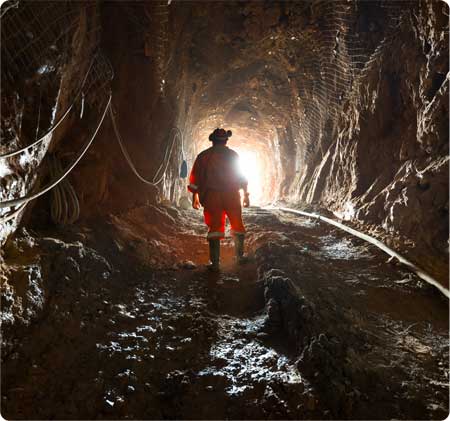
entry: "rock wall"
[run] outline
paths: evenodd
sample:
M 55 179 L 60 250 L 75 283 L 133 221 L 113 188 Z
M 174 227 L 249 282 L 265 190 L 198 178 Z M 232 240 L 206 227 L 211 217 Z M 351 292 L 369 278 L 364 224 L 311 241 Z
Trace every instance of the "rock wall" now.
M 57 177 L 49 171 L 53 157 L 57 157 L 64 169 L 71 164 L 98 126 L 111 90 L 114 113 L 127 150 L 139 173 L 152 181 L 168 151 L 175 132 L 170 130 L 177 124 L 176 86 L 166 87 L 163 79 L 169 62 L 170 48 L 167 43 L 154 43 L 156 37 L 167 36 L 168 29 L 160 26 L 155 29 L 161 11 L 167 12 L 167 2 L 107 3 L 100 5 L 89 2 L 44 2 L 43 6 L 25 1 L 5 11 L 2 39 L 9 41 L 2 44 L 3 65 L 2 80 L 5 90 L 2 109 L 2 153 L 8 153 L 30 144 L 47 132 L 51 131 L 39 145 L 11 158 L 0 159 L 1 199 L 16 199 L 41 188 Z M 78 198 L 81 219 L 125 209 L 143 203 L 154 203 L 157 197 L 175 199 L 181 190 L 177 182 L 181 156 L 181 143 L 175 140 L 167 170 L 157 188 L 140 182 L 129 168 L 116 141 L 109 115 L 107 113 L 93 144 L 67 179 L 71 184 Z M 58 223 L 50 218 L 54 199 L 52 192 L 28 204 L 24 223 L 39 226 Z M 17 217 L 1 223 L 3 243 L 16 228 L 23 214 L 23 208 Z M 47 29 L 43 26 L 48 18 L 55 18 Z M 62 122 L 56 130 L 51 129 L 62 117 Z M 4 209 L 2 214 L 8 216 L 12 213 L 10 209 Z M 19 37 L 24 31 L 27 35 L 27 41 Z M 114 72 L 114 83 L 109 82 Z
M 67 3 L 63 2 L 46 2 L 39 5 L 30 1 L 25 1 L 7 10 L 2 18 L 2 76 L 1 155 L 9 154 L 31 145 L 18 154 L 0 158 L 0 200 L 13 200 L 32 194 L 49 184 L 49 155 L 56 153 L 70 162 L 69 155 L 75 155 L 89 134 L 88 130 L 92 125 L 99 99 L 102 95 L 99 77 L 102 73 L 101 62 L 96 58 L 100 26 L 98 10 L 95 4 L 88 2 Z M 30 202 L 27 207 L 21 206 L 0 209 L 0 244 L 4 243 L 8 235 L 14 231 L 28 208 L 28 217 L 35 202 Z M 38 207 L 46 205 L 49 200 L 49 193 Z
M 78 190 L 82 192 L 82 217 L 87 218 L 124 210 L 144 204 L 167 200 L 178 202 L 181 192 L 186 190 L 186 182 L 178 177 L 182 159 L 182 146 L 175 127 L 184 131 L 186 113 L 183 105 L 183 73 L 179 72 L 177 52 L 179 30 L 175 22 L 171 21 L 170 32 L 168 19 L 170 10 L 166 2 L 128 2 L 116 3 L 110 2 L 102 5 L 103 50 L 114 70 L 114 79 L 112 85 L 112 104 L 118 129 L 131 161 L 140 175 L 150 183 L 141 182 L 133 173 L 120 148 L 109 117 L 106 121 L 87 159 L 81 163 L 74 176 Z M 166 25 L 160 22 L 166 18 Z M 150 184 L 157 181 L 157 187 Z M 86 180 L 92 181 L 86 185 Z
M 449 9 L 444 3 L 422 2 L 416 10 L 406 15 L 394 38 L 379 54 L 361 80 L 349 101 L 345 103 L 337 121 L 336 136 L 328 147 L 327 140 L 322 141 L 325 152 L 305 177 L 305 181 L 298 199 L 305 201 L 317 200 L 341 218 L 382 227 L 384 231 L 394 236 L 403 236 L 410 240 L 409 246 L 414 247 L 418 258 L 433 271 L 444 270 L 444 280 L 448 247 L 448 22 L 444 12 Z M 443 267 L 436 267 L 435 256 L 442 261 Z

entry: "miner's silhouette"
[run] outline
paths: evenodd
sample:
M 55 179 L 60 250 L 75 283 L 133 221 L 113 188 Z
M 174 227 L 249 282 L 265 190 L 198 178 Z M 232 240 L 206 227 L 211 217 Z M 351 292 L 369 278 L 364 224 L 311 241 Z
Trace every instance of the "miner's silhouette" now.
M 188 190 L 193 193 L 192 202 L 193 209 L 199 209 L 201 204 L 204 208 L 204 219 L 209 228 L 207 238 L 209 243 L 210 263 L 209 268 L 215 271 L 220 269 L 220 240 L 224 238 L 225 220 L 226 215 L 230 221 L 232 234 L 234 238 L 236 261 L 240 263 L 245 263 L 247 259 L 244 255 L 244 247 L 245 229 L 242 218 L 240 190 L 244 191 L 243 207 L 248 207 L 250 203 L 247 189 L 248 181 L 239 169 L 239 157 L 237 153 L 226 146 L 228 139 L 232 134 L 231 130 L 226 131 L 218 128 L 208 138 L 214 145 L 200 153 L 195 160 L 190 176 Z

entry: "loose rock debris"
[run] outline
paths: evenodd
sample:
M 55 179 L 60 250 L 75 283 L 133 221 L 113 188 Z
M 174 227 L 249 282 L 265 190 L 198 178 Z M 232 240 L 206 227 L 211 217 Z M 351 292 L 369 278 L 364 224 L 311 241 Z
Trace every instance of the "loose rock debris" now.
M 206 271 L 207 249 L 200 213 L 165 207 L 144 206 L 101 223 L 31 234 L 23 229 L 5 249 L 2 307 L 3 332 L 2 375 L 2 415 L 8 419 L 122 419 L 339 419 L 416 419 L 443 418 L 448 412 L 448 303 L 430 287 L 401 268 L 386 264 L 386 256 L 375 248 L 324 225 L 299 217 L 256 208 L 244 212 L 249 231 L 247 244 L 253 260 L 244 267 L 233 264 L 231 240 L 224 240 L 222 250 L 223 271 L 217 274 Z

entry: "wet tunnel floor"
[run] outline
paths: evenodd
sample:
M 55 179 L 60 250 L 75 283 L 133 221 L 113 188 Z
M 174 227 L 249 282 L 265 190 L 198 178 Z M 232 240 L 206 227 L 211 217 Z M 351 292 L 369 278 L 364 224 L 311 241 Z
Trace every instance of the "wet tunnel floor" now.
M 167 238 L 168 249 L 176 258 L 154 267 L 132 257 L 142 246 L 138 241 L 116 242 L 117 230 L 129 233 L 131 224 L 115 217 L 112 224 L 76 230 L 47 233 L 38 245 L 54 257 L 54 285 L 49 289 L 47 305 L 41 318 L 23 331 L 18 331 L 16 343 L 2 358 L 2 416 L 7 419 L 310 419 L 340 418 L 381 419 L 443 418 L 448 409 L 448 303 L 429 287 L 403 269 L 385 264 L 387 257 L 371 246 L 308 219 L 268 210 L 252 208 L 244 213 L 249 232 L 247 242 L 254 258 L 248 265 L 237 266 L 232 263 L 232 245 L 228 240 L 223 243 L 223 271 L 217 275 L 205 269 L 207 247 L 200 215 L 190 211 L 177 211 L 174 217 L 184 220 Z M 268 286 L 276 283 L 289 278 L 290 293 L 301 297 L 314 316 L 306 319 L 290 306 L 294 297 L 278 298 L 279 291 Z M 139 217 L 130 218 L 139 228 Z

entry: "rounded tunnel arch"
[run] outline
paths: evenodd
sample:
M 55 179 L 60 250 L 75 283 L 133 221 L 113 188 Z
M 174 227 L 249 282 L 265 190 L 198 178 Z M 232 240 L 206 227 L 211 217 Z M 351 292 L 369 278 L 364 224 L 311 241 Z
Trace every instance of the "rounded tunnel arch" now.
M 249 184 L 254 187 L 255 204 L 268 204 L 288 195 L 290 186 L 293 181 L 292 168 L 295 167 L 297 148 L 289 119 L 291 119 L 292 99 L 290 92 L 289 80 L 282 66 L 272 61 L 258 60 L 216 75 L 200 94 L 201 100 L 194 118 L 192 142 L 195 146 L 191 149 L 193 155 L 209 146 L 208 136 L 216 127 L 224 127 L 233 131 L 233 136 L 229 139 L 228 145 L 245 156 L 245 160 L 257 160 L 254 166 L 259 175 L 255 177 L 254 173 L 249 177 L 260 180 Z

